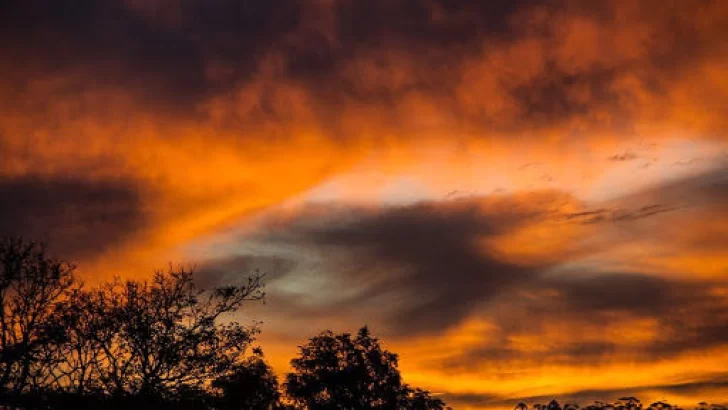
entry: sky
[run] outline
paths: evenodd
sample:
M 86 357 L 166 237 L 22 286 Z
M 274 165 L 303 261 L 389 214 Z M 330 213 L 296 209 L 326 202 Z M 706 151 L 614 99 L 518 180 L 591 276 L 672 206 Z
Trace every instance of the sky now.
M 298 346 L 321 330 L 352 331 L 367 324 L 399 358 L 405 381 L 438 394 L 456 409 L 510 408 L 519 401 L 616 399 L 625 395 L 692 405 L 700 401 L 724 402 L 728 396 L 728 80 L 728 3 L 722 0 L 506 1 L 444 0 L 79 0 L 72 2 L 25 0 L 2 2 L 0 16 L 0 233 L 45 241 L 54 253 L 79 263 L 79 274 L 88 285 L 115 277 L 144 278 L 169 264 L 195 264 L 199 280 L 209 287 L 238 283 L 256 269 L 266 272 L 267 304 L 245 307 L 239 321 L 263 321 L 260 342 L 276 372 L 283 375 Z

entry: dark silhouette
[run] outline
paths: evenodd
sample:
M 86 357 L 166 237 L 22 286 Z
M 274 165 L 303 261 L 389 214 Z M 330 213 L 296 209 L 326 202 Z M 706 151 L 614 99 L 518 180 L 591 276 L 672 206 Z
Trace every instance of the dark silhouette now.
M 576 410 L 580 409 L 589 410 L 642 410 L 643 408 L 647 410 L 684 410 L 680 407 L 672 405 L 664 401 L 660 401 L 652 403 L 645 408 L 637 397 L 623 397 L 614 402 L 607 402 L 597 401 L 589 405 L 582 407 L 577 404 L 571 404 L 567 403 L 562 406 L 555 399 L 547 404 L 536 403 L 530 407 L 532 409 L 561 410 Z M 721 405 L 712 405 L 704 402 L 700 402 L 695 410 L 726 410 L 726 407 Z M 526 403 L 521 402 L 516 405 L 514 410 L 529 410 L 529 407 Z
M 213 382 L 213 386 L 221 391 L 215 403 L 215 408 L 221 410 L 266 410 L 280 406 L 280 394 L 278 381 L 271 369 L 262 358 L 262 352 L 255 350 L 255 356 L 249 358 L 243 363 L 235 367 L 232 373 L 221 377 Z
M 0 242 L 0 391 L 0 403 L 21 405 L 26 408 L 134 408 L 139 409 L 236 408 L 233 403 L 236 399 L 242 402 L 239 408 L 249 408 L 246 401 L 257 403 L 267 399 L 269 403 L 278 402 L 277 383 L 258 353 L 251 358 L 248 352 L 259 330 L 257 326 L 243 326 L 222 317 L 238 310 L 245 302 L 263 299 L 261 274 L 253 274 L 244 285 L 221 287 L 208 292 L 197 288 L 191 270 L 181 269 L 157 272 L 150 281 L 114 281 L 87 291 L 73 280 L 74 265 L 47 257 L 43 246 L 17 239 L 5 239 Z M 232 397 L 230 385 L 246 374 L 248 382 L 258 379 Z
M 0 317 L 0 395 L 18 395 L 36 384 L 38 379 L 53 363 L 46 360 L 45 356 L 46 346 L 61 342 L 64 336 L 61 328 L 56 325 L 52 319 L 57 307 L 74 285 L 73 273 L 75 269 L 75 265 L 47 257 L 44 247 L 18 239 L 7 238 L 0 240 L 0 307 L 2 311 Z
M 314 410 L 397 409 L 444 409 L 444 403 L 423 390 L 411 388 L 403 383 L 399 372 L 396 355 L 381 348 L 379 341 L 370 334 L 368 328 L 363 327 L 354 338 L 349 333 L 337 334 L 327 331 L 311 339 L 308 344 L 300 347 L 300 356 L 290 361 L 295 371 L 287 375 L 285 385 L 288 396 L 298 408 Z
M 63 356 L 59 368 L 65 373 L 70 371 L 75 383 L 71 379 L 65 385 L 74 385 L 77 390 L 82 382 L 87 390 L 113 396 L 140 396 L 158 399 L 176 399 L 183 393 L 199 389 L 216 378 L 230 371 L 243 356 L 257 330 L 234 323 L 221 324 L 216 321 L 221 315 L 236 311 L 245 301 L 262 299 L 260 276 L 251 277 L 245 286 L 220 288 L 208 293 L 195 288 L 191 272 L 183 269 L 164 273 L 158 271 L 150 282 L 142 281 L 112 282 L 81 297 L 81 307 L 71 304 L 66 320 L 80 339 L 88 329 L 84 320 L 78 320 L 78 312 L 91 312 L 95 320 L 85 338 L 86 360 L 92 363 L 84 381 L 75 356 Z

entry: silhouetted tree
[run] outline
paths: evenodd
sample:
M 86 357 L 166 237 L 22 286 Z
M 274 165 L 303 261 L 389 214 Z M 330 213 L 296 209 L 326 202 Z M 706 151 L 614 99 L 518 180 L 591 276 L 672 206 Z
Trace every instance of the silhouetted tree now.
M 432 396 L 428 391 L 417 388 L 411 388 L 405 384 L 403 394 L 402 394 L 398 409 L 417 410 L 430 410 L 445 409 L 445 403 L 438 398 Z
M 614 402 L 609 402 L 597 401 L 583 408 L 585 410 L 627 410 L 642 409 L 643 407 L 640 400 L 635 397 L 623 397 Z M 656 410 L 682 410 L 680 406 L 675 406 L 664 401 L 658 401 L 650 405 L 647 409 Z M 694 410 L 726 410 L 725 406 L 701 402 Z M 553 400 L 548 404 L 535 404 L 530 408 L 537 409 L 547 409 L 550 407 L 555 408 L 560 407 L 557 401 Z M 525 403 L 519 403 L 513 410 L 528 410 L 529 406 Z M 578 404 L 565 404 L 563 407 L 564 410 L 571 409 L 577 409 L 581 408 Z
M 6 238 L 0 241 L 0 333 L 0 392 L 3 397 L 14 396 L 38 385 L 42 380 L 49 366 L 55 365 L 44 360 L 44 354 L 47 346 L 62 342 L 64 338 L 64 330 L 52 320 L 57 308 L 74 286 L 73 274 L 75 265 L 48 257 L 43 246 L 20 239 Z
M 246 302 L 263 298 L 261 275 L 252 275 L 243 286 L 232 286 L 206 291 L 196 288 L 191 271 L 182 269 L 156 273 L 150 281 L 114 281 L 89 291 L 78 288 L 69 289 L 63 300 L 58 301 L 47 317 L 61 333 L 55 343 L 45 343 L 36 355 L 44 370 L 38 373 L 36 388 L 19 402 L 30 408 L 40 408 L 52 403 L 53 408 L 104 408 L 211 409 L 215 398 L 212 382 L 240 372 L 255 363 L 246 358 L 246 353 L 258 330 L 257 326 L 244 326 L 222 318 L 234 312 Z M 245 394 L 261 394 L 251 388 Z
M 213 387 L 220 390 L 219 396 L 215 402 L 215 408 L 219 410 L 265 410 L 276 408 L 280 405 L 280 397 L 278 381 L 271 369 L 263 359 L 262 353 L 256 348 L 255 355 L 248 358 L 245 362 L 235 366 L 232 372 L 219 378 L 213 382 Z
M 443 409 L 445 404 L 440 400 L 431 397 L 428 392 L 419 389 L 414 390 L 403 384 L 397 365 L 397 356 L 381 348 L 378 340 L 371 335 L 368 329 L 364 326 L 353 339 L 349 333 L 337 334 L 327 331 L 311 339 L 308 344 L 300 347 L 300 357 L 293 359 L 291 363 L 295 371 L 287 375 L 285 385 L 287 394 L 297 407 L 313 410 L 384 409 Z
M 43 359 L 46 364 L 44 378 L 37 383 L 37 389 L 49 390 L 70 395 L 84 396 L 88 394 L 101 392 L 101 383 L 97 376 L 100 358 L 103 353 L 101 344 L 97 342 L 101 334 L 108 332 L 105 328 L 106 320 L 102 320 L 102 315 L 107 312 L 100 311 L 94 298 L 95 293 L 86 291 L 80 288 L 75 288 L 69 293 L 67 298 L 58 304 L 52 318 L 55 324 L 63 329 L 63 343 L 45 345 Z
M 630 397 L 625 397 L 619 398 L 614 407 L 618 410 L 642 410 L 642 403 L 638 398 L 629 396 Z
M 554 399 L 555 400 L 550 401 L 546 407 L 546 410 L 562 410 L 562 408 L 558 401 Z
M 94 358 L 85 385 L 93 385 L 103 393 L 113 396 L 138 396 L 158 400 L 172 400 L 207 386 L 216 379 L 233 371 L 243 358 L 258 329 L 254 326 L 246 327 L 235 322 L 219 323 L 220 316 L 237 311 L 244 302 L 263 298 L 261 276 L 252 276 L 245 285 L 219 288 L 209 292 L 197 289 L 192 278 L 192 271 L 182 270 L 156 273 L 151 281 L 114 282 L 92 292 L 81 300 L 96 320 L 89 329 L 82 320 L 70 319 L 77 322 L 78 337 L 88 337 L 86 351 Z

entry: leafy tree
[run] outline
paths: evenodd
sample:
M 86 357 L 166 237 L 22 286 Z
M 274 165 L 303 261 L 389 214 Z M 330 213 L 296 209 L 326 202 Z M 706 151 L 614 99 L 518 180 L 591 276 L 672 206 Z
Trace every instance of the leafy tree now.
M 221 391 L 214 407 L 219 410 L 266 410 L 278 407 L 280 403 L 280 397 L 278 381 L 272 370 L 263 359 L 260 349 L 255 349 L 255 355 L 250 357 L 244 362 L 236 366 L 232 372 L 219 378 L 213 382 L 213 386 Z
M 432 410 L 443 409 L 445 405 L 443 401 L 438 398 L 432 396 L 428 391 L 417 388 L 411 388 L 408 386 L 404 386 L 404 392 L 400 400 L 399 409 L 416 410 Z
M 424 390 L 414 390 L 403 384 L 398 368 L 397 355 L 382 349 L 378 340 L 371 335 L 367 327 L 363 327 L 354 338 L 348 333 L 334 334 L 330 331 L 326 331 L 311 339 L 308 344 L 300 347 L 300 357 L 293 359 L 291 363 L 295 371 L 287 375 L 285 385 L 287 394 L 297 407 L 313 410 L 386 409 L 442 409 L 444 405 L 439 399 L 433 398 Z

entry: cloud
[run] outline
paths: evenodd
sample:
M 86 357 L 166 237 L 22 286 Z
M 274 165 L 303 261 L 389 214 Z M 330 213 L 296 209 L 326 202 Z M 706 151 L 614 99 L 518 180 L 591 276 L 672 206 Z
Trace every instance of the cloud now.
M 633 152 L 629 151 L 625 151 L 624 153 L 620 154 L 616 154 L 610 157 L 609 158 L 610 161 L 630 161 L 639 158 L 639 156 Z
M 234 284 L 240 281 L 246 280 L 248 276 L 257 271 L 265 276 L 265 282 L 268 283 L 274 282 L 287 274 L 296 267 L 296 261 L 291 259 L 277 256 L 243 255 L 218 259 L 210 259 L 199 262 L 197 270 L 200 283 L 203 287 L 213 287 Z
M 486 238 L 500 235 L 537 216 L 537 210 L 515 204 L 508 212 L 508 199 L 491 204 L 505 212 L 497 214 L 476 201 L 467 200 L 439 203 L 425 203 L 379 210 L 346 210 L 340 213 L 333 212 L 319 220 L 304 221 L 289 228 L 289 232 L 281 234 L 276 240 L 293 240 L 301 246 L 328 249 L 335 253 L 349 255 L 343 263 L 328 268 L 339 280 L 360 291 L 342 303 L 362 305 L 379 296 L 392 294 L 394 307 L 387 319 L 391 329 L 401 335 L 434 332 L 456 325 L 470 314 L 475 307 L 483 304 L 509 287 L 534 275 L 536 271 L 535 267 L 503 261 L 483 248 L 481 242 Z
M 597 366 L 606 361 L 627 360 L 631 363 L 651 363 L 657 360 L 665 360 L 693 352 L 725 347 L 728 327 L 722 324 L 728 316 L 728 304 L 718 296 L 724 288 L 721 282 L 713 283 L 668 279 L 637 273 L 594 272 L 584 268 L 570 272 L 557 274 L 541 274 L 504 292 L 490 305 L 490 309 L 472 312 L 475 317 L 486 317 L 494 325 L 487 336 L 488 342 L 447 360 L 438 367 L 471 371 L 486 364 L 504 366 L 518 362 L 533 362 L 552 365 Z
M 569 213 L 563 215 L 564 220 L 587 224 L 609 221 L 616 222 L 634 220 L 651 217 L 651 216 L 676 210 L 675 208 L 660 204 L 650 204 L 637 207 L 636 209 L 599 209 Z
M 718 68 L 716 59 L 724 48 L 726 9 L 721 2 L 703 2 L 699 8 L 681 4 L 666 10 L 647 2 L 636 4 L 624 1 L 589 6 L 579 2 L 474 2 L 455 5 L 439 0 L 416 2 L 405 0 L 368 2 L 291 0 L 275 6 L 252 1 L 223 1 L 212 4 L 200 0 L 139 2 L 134 0 L 105 2 L 81 1 L 70 8 L 45 1 L 37 0 L 6 5 L 2 31 L 13 66 L 3 67 L 8 77 L 25 86 L 33 79 L 55 72 L 78 75 L 97 73 L 93 82 L 84 81 L 84 87 L 112 87 L 123 90 L 146 107 L 205 119 L 210 104 L 228 121 L 255 122 L 256 114 L 296 122 L 310 119 L 291 116 L 289 101 L 281 101 L 280 93 L 302 95 L 316 121 L 345 128 L 337 136 L 352 133 L 350 108 L 374 110 L 381 125 L 417 128 L 415 119 L 399 115 L 392 117 L 388 112 L 417 114 L 434 104 L 443 125 L 455 126 L 458 122 L 504 130 L 560 127 L 583 134 L 587 129 L 627 131 L 646 122 L 665 121 L 710 130 L 725 126 L 712 108 L 684 87 L 690 84 L 697 90 L 710 90 L 708 102 L 723 101 L 725 89 L 710 75 L 699 77 L 701 70 Z M 702 117 L 689 122 L 664 104 L 680 105 L 695 103 L 707 110 Z M 252 93 L 258 101 L 255 113 L 244 110 L 238 97 Z M 55 38 L 62 46 L 54 48 L 47 39 Z M 221 113 L 220 107 L 237 100 Z
M 408 205 L 372 207 L 329 204 L 312 205 L 278 216 L 274 210 L 239 241 L 265 244 L 265 252 L 281 252 L 291 265 L 272 267 L 281 271 L 276 280 L 302 286 L 279 310 L 303 313 L 296 304 L 317 301 L 310 315 L 321 315 L 321 309 L 340 312 L 353 320 L 359 312 L 384 323 L 388 332 L 400 337 L 434 333 L 457 327 L 472 316 L 500 315 L 496 308 L 518 312 L 503 318 L 503 325 L 515 326 L 501 335 L 499 349 L 506 349 L 509 332 L 528 332 L 529 325 L 538 329 L 562 318 L 573 318 L 575 327 L 603 322 L 605 326 L 640 317 L 665 329 L 675 325 L 673 343 L 654 343 L 654 351 L 666 355 L 715 344 L 722 331 L 707 323 L 691 328 L 687 317 L 703 318 L 720 313 L 725 307 L 708 303 L 719 282 L 689 280 L 690 269 L 675 272 L 676 278 L 665 277 L 660 265 L 641 271 L 641 266 L 621 263 L 623 245 L 646 243 L 652 246 L 679 247 L 686 256 L 700 252 L 699 246 L 689 244 L 668 233 L 692 219 L 692 208 L 721 207 L 723 191 L 716 183 L 722 171 L 715 171 L 660 186 L 645 192 L 590 206 L 563 193 L 545 192 L 520 195 L 496 195 L 418 202 Z M 618 341 L 585 342 L 581 347 L 578 340 L 553 358 L 569 360 L 597 361 L 621 348 Z M 672 309 L 691 305 L 696 309 L 680 321 Z M 520 300 L 524 294 L 529 305 L 500 306 L 505 301 Z M 700 190 L 701 195 L 685 193 L 702 185 L 713 188 Z M 489 356 L 507 359 L 507 352 L 499 350 Z M 660 322 L 662 316 L 674 317 L 675 323 Z M 531 354 L 513 350 L 512 357 Z M 330 290 L 319 296 L 321 285 Z M 292 289 L 277 289 L 284 296 Z M 656 199 L 664 204 L 650 204 Z M 522 315 L 529 320 L 515 320 Z
M 23 236 L 31 240 L 46 241 L 54 252 L 66 258 L 74 259 L 103 252 L 118 245 L 136 234 L 145 224 L 147 213 L 141 203 L 140 194 L 133 185 L 120 181 L 91 181 L 71 179 L 44 179 L 31 177 L 0 178 L 0 195 L 3 199 L 0 203 L 0 234 Z

